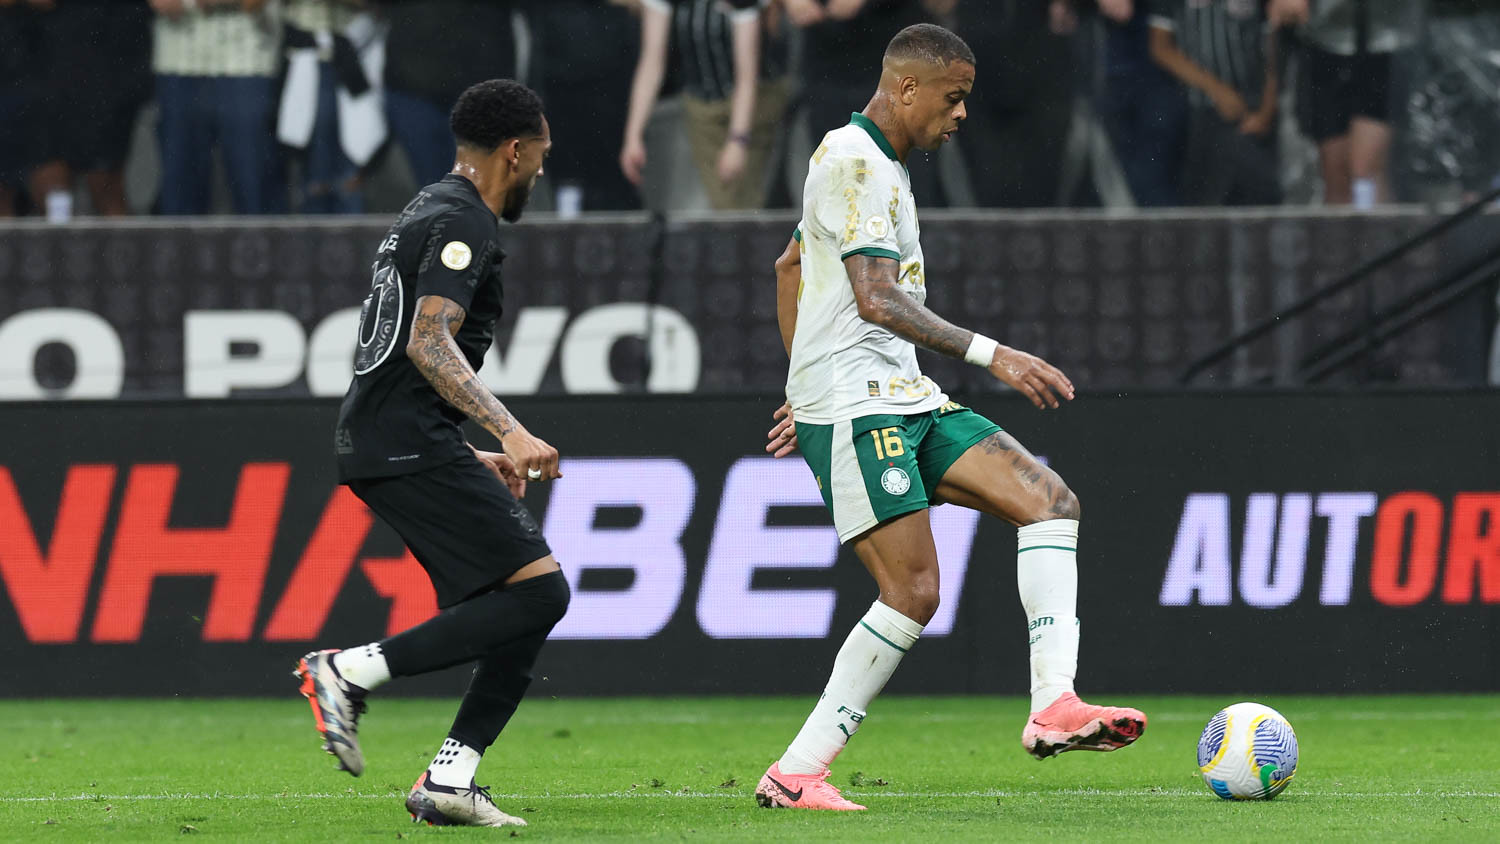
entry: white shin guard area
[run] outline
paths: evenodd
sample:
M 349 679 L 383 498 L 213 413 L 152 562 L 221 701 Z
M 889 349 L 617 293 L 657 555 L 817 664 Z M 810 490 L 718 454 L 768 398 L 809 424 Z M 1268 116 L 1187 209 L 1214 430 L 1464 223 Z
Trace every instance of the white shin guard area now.
M 1080 625 L 1076 616 L 1078 521 L 1073 519 L 1053 519 L 1018 528 L 1017 578 L 1019 595 L 1027 616 L 1031 678 L 1032 712 L 1043 710 L 1064 693 L 1072 690 L 1076 672 Z
M 859 727 L 865 716 L 869 704 L 883 688 L 907 651 L 921 635 L 923 626 L 877 600 L 855 627 L 838 653 L 830 679 L 820 700 L 780 761 L 780 769 L 787 774 L 818 774 L 827 769 Z

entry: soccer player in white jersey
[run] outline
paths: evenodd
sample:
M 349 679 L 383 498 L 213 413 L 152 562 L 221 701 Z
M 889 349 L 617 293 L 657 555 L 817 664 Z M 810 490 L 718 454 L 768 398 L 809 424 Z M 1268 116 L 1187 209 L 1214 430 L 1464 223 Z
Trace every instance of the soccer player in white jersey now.
M 867 709 L 938 608 L 939 569 L 927 508 L 945 502 L 973 508 L 1018 526 L 1017 580 L 1027 619 L 1031 674 L 1031 715 L 1021 736 L 1024 749 L 1039 759 L 1073 749 L 1114 750 L 1139 738 L 1147 721 L 1139 710 L 1086 704 L 1073 691 L 1079 636 L 1076 608 L 1079 501 L 1060 478 L 991 421 L 951 400 L 916 365 L 916 345 L 978 365 L 1044 409 L 1074 396 L 1072 385 L 1062 372 L 1039 358 L 944 320 L 925 307 L 926 279 L 914 201 L 904 161 L 913 148 L 935 150 L 957 131 L 976 72 L 973 53 L 959 37 L 937 25 L 919 24 L 900 31 L 886 50 L 878 89 L 863 112 L 826 136 L 811 158 L 801 225 L 777 264 L 777 316 L 791 361 L 786 393 L 767 450 L 779 457 L 800 449 L 817 480 L 841 541 L 850 544 L 878 583 L 879 596 L 839 650 L 822 696 L 794 740 L 756 786 L 756 800 L 762 807 L 863 810 L 828 783 L 829 767 L 865 719 Z

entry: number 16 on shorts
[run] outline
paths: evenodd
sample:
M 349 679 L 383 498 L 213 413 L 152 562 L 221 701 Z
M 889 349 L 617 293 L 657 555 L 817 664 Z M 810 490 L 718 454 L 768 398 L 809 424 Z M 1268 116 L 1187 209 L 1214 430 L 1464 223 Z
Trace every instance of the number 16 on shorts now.
M 875 459 L 875 465 L 860 453 L 867 485 L 878 477 L 879 490 L 892 497 L 901 498 L 911 491 L 913 475 L 917 474 L 915 460 L 907 458 L 908 452 L 901 438 L 900 426 L 890 426 L 867 431 L 870 449 Z M 872 488 L 868 491 L 874 496 L 876 490 Z
M 799 447 L 818 481 L 841 541 L 846 542 L 882 521 L 929 506 L 917 460 L 919 436 L 913 441 L 907 426 L 902 425 L 903 417 L 895 415 L 883 415 L 825 425 L 797 422 Z
M 900 429 L 897 425 L 873 430 L 868 432 L 873 442 L 876 458 L 883 460 L 889 456 L 894 457 L 905 455 L 905 449 L 900 437 Z

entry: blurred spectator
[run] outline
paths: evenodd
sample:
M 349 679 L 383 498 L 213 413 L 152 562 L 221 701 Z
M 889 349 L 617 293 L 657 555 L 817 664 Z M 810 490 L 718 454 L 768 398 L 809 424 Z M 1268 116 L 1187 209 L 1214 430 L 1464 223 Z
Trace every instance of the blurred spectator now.
M 1180 205 L 1178 182 L 1181 176 L 1183 147 L 1186 127 L 1187 105 L 1181 84 L 1153 61 L 1150 52 L 1150 36 L 1146 0 L 1096 0 L 1102 23 L 1103 41 L 1093 103 L 1136 205 L 1144 208 Z M 1072 4 L 1080 0 L 1054 0 L 1054 5 L 1065 2 Z
M 794 25 L 802 28 L 804 35 L 801 62 L 801 97 L 815 144 L 827 132 L 847 124 L 851 112 L 860 112 L 869 101 L 877 85 L 884 52 L 891 38 L 904 27 L 927 19 L 919 0 L 785 0 L 787 15 Z
M 784 0 L 788 19 L 803 32 L 798 99 L 811 144 L 797 155 L 805 160 L 827 132 L 848 124 L 851 113 L 861 111 L 868 104 L 878 83 L 884 52 L 891 38 L 904 27 L 928 20 L 928 13 L 920 0 Z M 943 205 L 937 170 L 927 153 L 917 150 L 907 161 L 913 193 L 925 208 Z M 976 56 L 982 66 L 986 58 Z
M 287 68 L 278 117 L 278 139 L 300 153 L 301 173 L 293 211 L 312 214 L 361 213 L 364 209 L 360 171 L 386 139 L 387 128 L 375 75 L 383 61 L 383 31 L 365 9 L 366 0 L 285 0 L 285 46 Z
M 435 182 L 453 167 L 456 152 L 449 126 L 449 113 L 458 96 L 472 84 L 492 78 L 518 78 L 518 46 L 513 21 L 514 3 L 504 0 L 385 0 L 383 6 L 390 28 L 385 51 L 384 94 L 390 129 L 406 154 L 413 177 L 419 186 Z
M 1420 63 L 1400 63 L 1413 71 L 1406 94 L 1392 100 L 1400 130 L 1394 139 L 1392 170 L 1409 172 L 1416 192 L 1430 196 L 1457 193 L 1466 203 L 1476 200 L 1481 194 L 1500 187 L 1500 64 L 1493 50 L 1500 44 L 1500 2 L 1490 1 L 1486 7 L 1456 5 L 1457 0 L 1433 8 L 1433 13 L 1425 22 Z
M 281 32 L 276 24 L 277 0 L 149 0 L 156 13 L 153 64 L 157 76 L 156 95 L 160 111 L 159 125 L 162 171 L 160 211 L 165 214 L 207 214 L 211 209 L 214 148 L 220 151 L 234 211 L 251 215 L 286 212 L 285 179 L 281 152 L 272 134 L 277 95 L 275 81 Z
M 1029 0 L 926 0 L 926 10 L 943 20 L 952 14 L 954 30 L 973 48 L 977 62 L 974 88 L 965 103 L 968 112 L 957 136 L 957 147 L 964 160 L 974 201 L 982 207 L 1043 207 L 1056 203 L 1065 144 L 1071 122 L 1075 73 L 1068 39 L 1047 32 L 1048 6 Z
M 786 106 L 788 87 L 780 57 L 763 51 L 763 0 L 644 0 L 641 48 L 635 71 L 620 161 L 624 175 L 639 187 L 648 155 L 644 140 L 646 126 L 667 69 L 669 39 L 678 55 L 686 89 L 683 97 L 687 132 L 699 177 L 715 210 L 763 208 L 767 189 L 767 167 Z
M 1388 165 L 1391 136 L 1390 115 L 1392 55 L 1414 45 L 1421 4 L 1407 0 L 1270 0 L 1269 12 L 1275 25 L 1298 24 L 1302 39 L 1303 85 L 1299 91 L 1298 117 L 1304 131 L 1318 143 L 1326 203 L 1332 205 L 1350 204 L 1365 207 L 1390 200 Z
M 33 23 L 31 4 L 15 0 L 0 0 L 0 217 L 11 217 L 21 212 L 22 187 L 29 164 L 29 148 L 34 131 L 27 112 L 32 99 L 31 80 L 35 69 Z
M 1268 29 L 1266 16 L 1259 0 L 1152 0 L 1150 52 L 1154 60 L 1188 87 L 1190 107 L 1186 157 L 1182 186 L 1183 198 L 1193 205 L 1273 205 L 1281 201 L 1274 147 L 1277 82 L 1274 54 L 1275 34 Z
M 570 214 L 580 210 L 625 210 L 641 208 L 640 194 L 626 179 L 617 164 L 621 129 L 627 120 L 632 69 L 638 57 L 640 25 L 632 15 L 636 0 L 535 0 L 528 6 L 532 34 L 536 89 L 542 95 L 555 144 L 546 168 L 560 214 Z
M 26 115 L 14 122 L 28 132 L 11 163 L 29 166 L 29 187 L 33 203 L 46 209 L 51 219 L 64 220 L 72 215 L 73 176 L 83 174 L 95 214 L 117 216 L 127 213 L 122 172 L 136 118 L 150 91 L 149 11 L 144 0 L 20 0 L 33 14 L 31 31 L 22 36 L 27 43 L 10 46 L 28 67 L 18 68 L 14 78 L 21 81 L 22 98 L 14 103 Z

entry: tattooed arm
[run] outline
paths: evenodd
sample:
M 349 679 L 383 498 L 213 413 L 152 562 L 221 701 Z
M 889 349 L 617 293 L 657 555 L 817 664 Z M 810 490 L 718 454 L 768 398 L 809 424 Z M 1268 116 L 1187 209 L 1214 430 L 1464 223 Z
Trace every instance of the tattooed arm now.
M 850 255 L 844 262 L 853 290 L 860 317 L 914 344 L 953 358 L 964 359 L 976 332 L 949 323 L 901 290 L 898 285 L 899 263 L 894 259 L 865 255 Z M 1059 406 L 1053 393 L 1068 399 L 1074 396 L 1073 385 L 1062 372 L 1037 356 L 1000 344 L 987 369 L 993 376 L 1024 394 L 1039 408 Z
M 539 471 L 543 480 L 558 477 L 558 451 L 527 431 L 480 379 L 458 348 L 454 335 L 463 323 L 467 312 L 455 302 L 442 296 L 426 295 L 417 299 L 406 354 L 442 398 L 482 426 L 499 440 L 505 454 L 511 458 L 518 473 L 525 475 L 530 469 Z
M 898 287 L 899 263 L 894 259 L 865 255 L 852 255 L 844 260 L 861 318 L 884 328 L 914 344 L 950 357 L 963 359 L 975 332 L 949 323 L 905 293 Z

